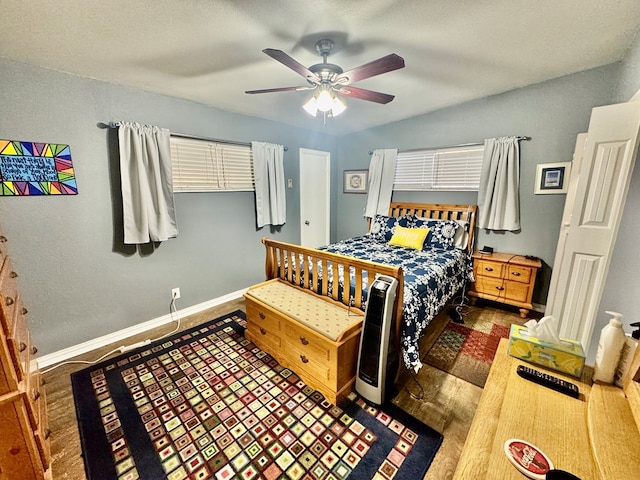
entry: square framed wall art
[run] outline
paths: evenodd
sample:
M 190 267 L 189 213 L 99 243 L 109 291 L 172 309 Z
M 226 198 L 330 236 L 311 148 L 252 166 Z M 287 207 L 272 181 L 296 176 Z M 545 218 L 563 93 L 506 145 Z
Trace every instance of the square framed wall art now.
M 0 140 L 0 196 L 28 196 L 51 195 L 74 195 L 78 193 L 73 165 L 69 145 L 48 143 L 16 141 L 12 140 Z
M 358 193 L 362 194 L 367 193 L 368 177 L 368 170 L 344 170 L 343 187 L 343 193 Z
M 538 164 L 536 171 L 535 185 L 534 194 L 565 194 L 567 193 L 571 169 L 571 162 L 562 162 L 558 163 Z

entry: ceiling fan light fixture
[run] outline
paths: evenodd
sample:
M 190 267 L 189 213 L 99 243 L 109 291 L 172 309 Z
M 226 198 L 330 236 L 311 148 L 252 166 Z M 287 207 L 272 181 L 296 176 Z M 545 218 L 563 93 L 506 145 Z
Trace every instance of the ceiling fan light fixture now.
M 333 100 L 331 112 L 332 112 L 332 116 L 335 117 L 339 115 L 346 110 L 347 107 L 344 102 L 342 102 L 336 95 Z
M 333 106 L 334 101 L 334 97 L 332 95 L 327 89 L 324 89 L 319 92 L 316 99 L 316 103 L 317 109 L 323 112 L 327 112 L 331 110 Z
M 309 113 L 311 115 L 315 117 L 317 114 L 318 109 L 317 106 L 317 101 L 315 97 L 316 96 L 312 96 L 310 100 L 303 105 L 303 109 Z

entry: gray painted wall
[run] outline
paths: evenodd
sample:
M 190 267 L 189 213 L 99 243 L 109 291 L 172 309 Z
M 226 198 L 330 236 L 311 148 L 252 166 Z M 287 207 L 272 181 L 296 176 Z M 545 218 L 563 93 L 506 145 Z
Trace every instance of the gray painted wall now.
M 521 231 L 516 233 L 480 231 L 477 236 L 476 246 L 490 245 L 498 251 L 538 256 L 542 261 L 543 267 L 533 299 L 537 303 L 546 304 L 548 284 L 554 259 L 565 195 L 534 195 L 535 166 L 540 163 L 571 161 L 577 134 L 587 130 L 591 111 L 594 106 L 609 104 L 614 97 L 615 85 L 610 79 L 617 77 L 619 65 L 612 65 L 568 76 L 417 117 L 342 137 L 339 146 L 340 167 L 346 169 L 366 167 L 369 160 L 368 152 L 376 148 L 392 148 L 407 149 L 468 143 L 482 141 L 486 138 L 511 135 L 530 135 L 533 140 L 520 142 L 521 148 Z M 367 228 L 365 222 L 353 222 L 353 218 L 361 218 L 365 200 L 362 195 L 339 195 L 336 204 L 338 214 L 336 240 L 363 233 Z M 424 201 L 438 203 L 477 203 L 477 193 L 457 192 L 423 194 L 394 192 L 394 201 Z
M 9 246 L 27 308 L 33 339 L 43 355 L 167 314 L 173 287 L 180 287 L 182 295 L 177 307 L 182 308 L 210 300 L 264 280 L 264 248 L 259 240 L 265 235 L 285 241 L 299 242 L 298 148 L 305 147 L 336 152 L 335 138 L 277 123 L 225 112 L 194 103 L 46 70 L 0 59 L 0 102 L 4 107 L 0 119 L 0 138 L 6 139 L 70 144 L 80 194 L 76 196 L 0 197 L 0 227 L 9 240 Z M 294 188 L 287 191 L 287 224 L 278 231 L 255 230 L 254 193 L 182 193 L 175 196 L 179 236 L 152 248 L 149 244 L 139 250 L 122 244 L 117 139 L 116 130 L 97 128 L 98 123 L 120 120 L 159 125 L 176 132 L 237 141 L 259 140 L 284 144 L 290 148 L 285 155 L 285 175 L 294 180 Z

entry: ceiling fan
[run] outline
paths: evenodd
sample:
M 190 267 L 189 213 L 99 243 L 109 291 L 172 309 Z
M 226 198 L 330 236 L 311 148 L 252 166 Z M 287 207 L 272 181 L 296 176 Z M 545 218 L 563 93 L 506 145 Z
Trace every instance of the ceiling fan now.
M 246 91 L 247 94 L 254 94 L 295 91 L 317 90 L 317 93 L 302 107 L 315 117 L 318 111 L 324 112 L 325 122 L 327 116 L 334 117 L 346 109 L 346 105 L 337 98 L 335 94 L 383 104 L 387 104 L 394 99 L 393 95 L 383 93 L 352 86 L 352 83 L 405 67 L 403 58 L 395 54 L 390 54 L 368 63 L 344 72 L 340 66 L 327 62 L 327 58 L 335 44 L 329 39 L 319 39 L 315 46 L 318 53 L 323 57 L 323 61 L 308 68 L 304 66 L 283 51 L 268 48 L 261 51 L 288 67 L 306 79 L 309 85 L 255 90 Z

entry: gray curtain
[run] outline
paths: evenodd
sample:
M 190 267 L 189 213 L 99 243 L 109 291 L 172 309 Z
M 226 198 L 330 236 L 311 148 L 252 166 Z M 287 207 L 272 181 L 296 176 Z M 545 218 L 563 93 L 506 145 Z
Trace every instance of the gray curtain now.
M 519 153 L 519 137 L 499 137 L 485 140 L 484 155 L 478 194 L 478 227 L 491 230 L 514 231 L 520 230 L 519 183 L 520 166 Z
M 371 218 L 378 214 L 387 216 L 392 195 L 397 153 L 397 149 L 376 149 L 373 153 L 370 162 L 368 178 L 368 190 L 364 216 Z
M 142 244 L 162 241 L 178 236 L 173 194 L 170 148 L 170 133 L 168 129 L 134 123 L 120 122 L 118 131 L 119 141 L 121 180 L 123 206 L 124 244 Z
M 255 181 L 256 215 L 258 228 L 268 224 L 275 225 L 283 225 L 286 221 L 286 196 L 284 172 L 284 146 L 262 142 L 252 142 L 252 152 L 254 168 Z

